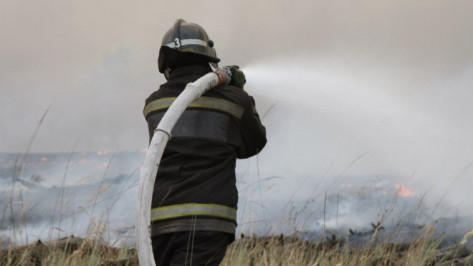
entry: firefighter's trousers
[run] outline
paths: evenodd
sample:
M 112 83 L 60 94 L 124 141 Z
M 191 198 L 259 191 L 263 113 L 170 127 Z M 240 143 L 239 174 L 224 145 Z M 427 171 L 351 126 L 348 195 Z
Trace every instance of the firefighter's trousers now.
M 195 231 L 193 232 L 181 232 L 171 233 L 154 236 L 152 238 L 153 253 L 157 266 L 178 265 L 180 266 L 185 265 L 199 266 L 197 265 L 219 265 L 223 259 L 228 245 L 234 241 L 234 235 L 227 233 L 211 231 Z

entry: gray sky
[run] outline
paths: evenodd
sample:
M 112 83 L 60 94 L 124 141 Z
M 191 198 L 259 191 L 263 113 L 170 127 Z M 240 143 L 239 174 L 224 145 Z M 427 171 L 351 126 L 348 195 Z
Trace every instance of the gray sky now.
M 165 1 L 70 1 L 48 0 L 37 2 L 18 0 L 3 0 L 0 4 L 0 129 L 0 152 L 23 152 L 44 111 L 51 108 L 32 147 L 33 152 L 71 151 L 78 139 L 77 150 L 140 150 L 146 147 L 148 138 L 142 111 L 144 100 L 164 80 L 156 69 L 156 58 L 162 36 L 178 17 L 202 25 L 215 42 L 217 51 L 224 64 L 239 64 L 247 73 L 247 91 L 255 96 L 261 115 L 274 105 L 263 121 L 268 129 L 269 144 L 258 159 L 240 163 L 251 172 L 261 171 L 265 176 L 276 175 L 304 176 L 312 173 L 321 175 L 329 169 L 328 174 L 389 174 L 407 177 L 413 175 L 420 180 L 424 191 L 433 183 L 440 184 L 432 195 L 438 197 L 453 180 L 457 180 L 456 194 L 469 195 L 465 185 L 471 184 L 471 171 L 458 175 L 473 159 L 472 89 L 473 77 L 473 3 L 469 1 L 410 1 L 404 0 L 370 1 L 291 1 L 283 3 L 272 1 Z M 357 157 L 367 153 L 348 170 L 343 172 Z M 460 205 L 469 198 L 462 197 L 454 203 Z

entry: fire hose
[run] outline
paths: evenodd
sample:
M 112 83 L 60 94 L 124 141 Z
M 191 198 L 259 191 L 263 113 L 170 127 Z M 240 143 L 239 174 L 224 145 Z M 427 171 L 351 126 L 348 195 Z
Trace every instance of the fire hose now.
M 163 117 L 155 130 L 147 151 L 141 172 L 139 183 L 138 198 L 136 206 L 135 225 L 135 241 L 140 265 L 149 266 L 155 266 L 155 262 L 152 251 L 151 242 L 150 230 L 152 197 L 156 175 L 166 145 L 171 136 L 171 132 L 176 123 L 188 106 L 194 101 L 201 97 L 205 92 L 214 87 L 230 82 L 231 74 L 230 70 L 223 68 L 207 74 L 195 81 L 188 84 L 182 92 L 171 105 Z

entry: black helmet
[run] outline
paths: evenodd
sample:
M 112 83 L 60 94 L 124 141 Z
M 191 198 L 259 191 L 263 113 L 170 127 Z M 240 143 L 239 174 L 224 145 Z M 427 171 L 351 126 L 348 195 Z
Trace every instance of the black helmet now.
M 177 54 L 195 55 L 204 61 L 211 63 L 213 67 L 218 67 L 217 63 L 221 60 L 216 56 L 216 52 L 213 47 L 214 45 L 213 41 L 209 39 L 208 35 L 202 27 L 193 23 L 188 23 L 182 19 L 178 19 L 175 23 L 173 27 L 166 32 L 162 40 L 162 43 L 158 59 L 158 67 L 160 72 L 164 74 L 165 68 L 169 66 L 169 58 L 173 57 Z

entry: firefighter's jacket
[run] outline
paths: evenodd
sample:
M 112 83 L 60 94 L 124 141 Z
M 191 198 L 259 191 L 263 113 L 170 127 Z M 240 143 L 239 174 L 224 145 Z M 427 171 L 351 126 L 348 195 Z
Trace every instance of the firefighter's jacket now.
M 175 125 L 159 166 L 153 193 L 151 216 L 151 235 L 193 230 L 235 232 L 238 195 L 235 177 L 236 158 L 247 158 L 257 154 L 266 145 L 266 135 L 265 128 L 261 123 L 253 99 L 243 89 L 227 85 L 223 85 L 210 90 L 189 106 Z M 196 80 L 211 71 L 210 66 L 196 65 L 179 68 L 171 72 L 167 82 L 161 85 L 158 91 L 152 93 L 146 101 L 144 112 L 148 125 L 150 138 L 168 108 L 184 89 L 187 84 Z

